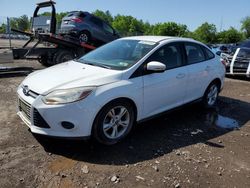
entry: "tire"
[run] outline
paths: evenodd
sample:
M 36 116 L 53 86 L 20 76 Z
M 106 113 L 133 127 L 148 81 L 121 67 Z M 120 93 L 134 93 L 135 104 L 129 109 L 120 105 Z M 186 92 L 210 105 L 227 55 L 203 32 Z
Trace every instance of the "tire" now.
M 92 132 L 95 139 L 100 143 L 106 145 L 111 145 L 115 144 L 120 141 L 128 135 L 134 123 L 135 119 L 135 111 L 132 104 L 131 104 L 125 100 L 118 100 L 111 102 L 104 106 L 100 111 L 96 117 L 93 126 Z
M 80 43 L 90 43 L 91 39 L 90 33 L 88 31 L 84 31 L 80 33 L 78 37 Z
M 48 67 L 54 65 L 53 60 L 50 59 L 50 58 L 43 56 L 38 60 L 39 62 L 40 63 L 45 66 Z
M 55 55 L 53 59 L 54 64 L 58 64 L 61 63 L 74 59 L 75 57 L 73 53 L 67 50 L 61 50 L 59 51 L 55 54 Z
M 218 83 L 214 82 L 212 82 L 208 87 L 206 90 L 205 94 L 204 94 L 202 102 L 204 107 L 207 108 L 211 108 L 215 107 L 217 100 L 219 92 L 219 87 Z
M 48 59 L 44 57 L 40 57 L 42 58 L 38 59 L 39 63 L 40 63 L 45 66 L 48 67 L 49 66 L 48 61 Z

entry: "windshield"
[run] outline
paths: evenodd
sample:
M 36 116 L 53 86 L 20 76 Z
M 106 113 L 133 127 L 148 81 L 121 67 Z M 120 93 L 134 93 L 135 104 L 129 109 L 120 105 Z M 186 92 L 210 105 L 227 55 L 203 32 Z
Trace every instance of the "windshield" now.
M 88 64 L 95 66 L 98 66 L 111 69 L 120 70 L 124 70 L 132 66 L 136 63 L 143 57 L 151 50 L 155 47 L 157 43 L 153 42 L 137 40 L 116 40 L 101 47 L 85 55 L 76 61 L 83 63 Z

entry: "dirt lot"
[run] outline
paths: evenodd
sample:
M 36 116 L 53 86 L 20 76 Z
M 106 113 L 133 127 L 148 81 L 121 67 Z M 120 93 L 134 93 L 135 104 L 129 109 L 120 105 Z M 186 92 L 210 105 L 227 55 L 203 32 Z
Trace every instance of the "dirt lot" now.
M 246 187 L 250 187 L 250 81 L 233 79 L 226 79 L 224 89 L 220 96 L 217 109 L 211 110 L 203 110 L 196 104 L 170 113 L 161 117 L 136 126 L 128 138 L 114 146 L 108 147 L 97 144 L 92 141 L 78 141 L 60 140 L 32 135 L 16 114 L 16 89 L 25 76 L 17 76 L 5 75 L 0 78 L 0 187 L 130 187 Z M 31 66 L 37 69 L 44 67 L 35 62 L 20 61 L 13 63 L 5 63 L 0 66 Z M 4 55 L 10 55 L 8 51 Z

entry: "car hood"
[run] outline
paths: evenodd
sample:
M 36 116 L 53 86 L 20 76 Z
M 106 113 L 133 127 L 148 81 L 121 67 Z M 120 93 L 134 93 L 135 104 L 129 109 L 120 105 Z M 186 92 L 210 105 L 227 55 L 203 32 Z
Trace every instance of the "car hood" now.
M 28 86 L 30 90 L 31 90 L 39 94 L 45 95 L 50 92 L 56 89 L 65 89 L 86 86 L 98 86 L 103 85 L 121 80 L 122 75 L 121 71 L 106 69 L 105 68 L 88 65 L 73 61 L 68 61 L 70 62 L 63 63 L 43 70 L 37 71 L 31 74 L 23 81 L 22 85 Z

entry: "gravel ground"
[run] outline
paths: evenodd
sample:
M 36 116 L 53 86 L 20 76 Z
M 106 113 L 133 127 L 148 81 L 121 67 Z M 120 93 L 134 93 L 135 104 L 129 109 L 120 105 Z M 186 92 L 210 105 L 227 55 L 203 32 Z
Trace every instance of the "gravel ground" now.
M 91 141 L 79 141 L 61 140 L 39 136 L 31 134 L 16 114 L 17 99 L 16 92 L 17 87 L 25 77 L 24 75 L 2 75 L 0 79 L 0 187 L 131 187 L 239 187 L 250 187 L 250 80 L 226 79 L 224 88 L 219 98 L 217 108 L 209 111 L 201 109 L 199 105 L 193 105 L 177 110 L 155 119 L 146 122 L 136 126 L 130 135 L 122 142 L 114 146 L 103 146 Z M 38 62 L 18 61 L 11 63 L 4 63 L 0 62 L 0 66 L 24 66 L 39 69 L 43 68 Z

